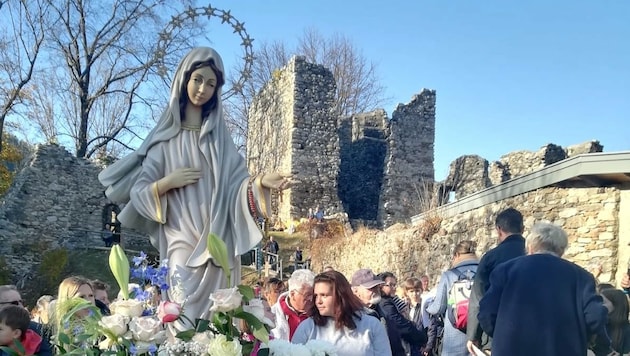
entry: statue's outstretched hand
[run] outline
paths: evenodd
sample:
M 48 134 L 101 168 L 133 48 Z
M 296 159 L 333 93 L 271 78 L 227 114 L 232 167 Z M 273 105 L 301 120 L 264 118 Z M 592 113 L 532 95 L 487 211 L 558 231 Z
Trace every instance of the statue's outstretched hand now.
M 269 189 L 282 190 L 286 189 L 290 187 L 292 183 L 291 178 L 293 176 L 277 173 L 268 173 L 263 175 L 261 181 L 261 185 Z
M 196 168 L 180 168 L 175 170 L 169 174 L 164 178 L 166 185 L 169 189 L 179 188 L 190 184 L 195 183 L 201 178 L 201 170 Z

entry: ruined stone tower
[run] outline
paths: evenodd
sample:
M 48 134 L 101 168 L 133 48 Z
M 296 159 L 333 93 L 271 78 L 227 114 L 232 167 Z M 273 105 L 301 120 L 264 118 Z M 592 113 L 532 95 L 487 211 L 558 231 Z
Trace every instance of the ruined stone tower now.
M 309 209 L 321 204 L 328 214 L 342 211 L 341 204 L 337 195 L 337 180 L 339 169 L 339 144 L 337 134 L 338 121 L 334 103 L 334 98 L 336 87 L 332 73 L 322 66 L 307 63 L 303 57 L 294 57 L 284 68 L 274 71 L 272 79 L 255 99 L 250 109 L 250 119 L 248 125 L 247 160 L 250 173 L 254 174 L 264 172 L 290 172 L 298 183 L 283 193 L 282 200 L 276 199 L 276 213 L 285 222 L 296 217 L 305 217 Z
M 392 119 L 388 123 L 387 131 L 388 151 L 385 163 L 384 181 L 380 199 L 379 212 L 379 220 L 385 227 L 398 222 L 408 222 L 408 218 L 416 214 L 426 207 L 426 201 L 431 199 L 434 180 L 435 105 L 436 101 L 436 94 L 435 90 L 422 89 L 419 95 L 414 95 L 410 103 L 405 105 L 399 104 L 392 115 Z
M 303 57 L 294 57 L 286 66 L 274 72 L 271 80 L 255 99 L 250 109 L 250 119 L 248 127 L 247 160 L 250 173 L 278 171 L 291 173 L 300 182 L 283 194 L 282 201 L 275 198 L 275 213 L 284 221 L 307 216 L 309 209 L 321 204 L 327 214 L 346 212 L 351 221 L 374 226 L 388 226 L 398 222 L 408 222 L 410 217 L 420 212 L 421 186 L 426 183 L 432 184 L 434 179 L 435 91 L 424 89 L 407 104 L 398 106 L 390 119 L 383 109 L 342 118 L 337 115 L 335 104 L 336 85 L 332 73 L 323 66 L 307 63 Z

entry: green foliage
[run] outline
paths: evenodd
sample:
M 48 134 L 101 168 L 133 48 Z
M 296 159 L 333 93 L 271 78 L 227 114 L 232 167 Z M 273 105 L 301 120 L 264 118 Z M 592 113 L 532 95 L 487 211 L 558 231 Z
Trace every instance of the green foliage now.
M 0 285 L 11 284 L 11 272 L 8 266 L 4 257 L 5 256 L 0 256 Z
M 282 74 L 281 70 L 277 69 L 276 69 L 272 72 L 272 76 L 271 76 L 273 81 L 277 81 L 280 80 Z
M 43 253 L 42 257 L 42 261 L 39 267 L 38 273 L 43 278 L 43 282 L 48 286 L 57 286 L 63 278 L 62 277 L 65 270 L 68 264 L 68 251 L 65 249 L 53 249 Z
M 12 183 L 15 175 L 15 170 L 9 169 L 13 166 L 17 166 L 19 162 L 24 158 L 18 147 L 12 144 L 8 134 L 4 134 L 2 139 L 3 145 L 2 150 L 0 153 L 0 196 L 5 194 Z
M 62 317 L 57 323 L 58 333 L 54 339 L 55 346 L 59 354 L 64 355 L 101 355 L 101 352 L 95 347 L 103 334 L 103 328 L 99 325 L 100 316 L 100 312 L 96 306 L 81 298 L 73 298 L 65 302 L 65 305 L 57 305 L 57 311 L 61 313 Z M 76 315 L 79 313 L 88 315 Z
M 6 346 L 4 346 L 0 347 L 0 350 L 5 353 L 4 354 L 12 356 L 19 356 L 27 354 L 23 345 L 19 340 L 15 339 L 13 342 L 13 348 Z

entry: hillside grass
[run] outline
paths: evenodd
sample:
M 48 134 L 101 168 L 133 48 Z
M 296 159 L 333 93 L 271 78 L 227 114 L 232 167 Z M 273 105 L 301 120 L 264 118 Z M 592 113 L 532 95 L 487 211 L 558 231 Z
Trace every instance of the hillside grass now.
M 58 271 L 49 276 L 37 275 L 23 287 L 23 297 L 28 307 L 33 307 L 40 296 L 45 295 L 51 295 L 56 298 L 58 285 L 64 278 L 74 275 L 79 275 L 91 279 L 98 279 L 110 285 L 109 300 L 115 299 L 120 289 L 109 267 L 109 256 L 110 250 L 105 248 L 91 249 L 66 250 L 67 258 L 64 257 L 65 262 L 58 259 L 52 261 Z M 283 262 L 283 280 L 287 279 L 293 271 L 294 266 L 292 260 L 296 247 L 302 247 L 304 259 L 310 257 L 310 242 L 306 233 L 298 232 L 290 235 L 286 232 L 272 231 L 268 235 L 273 235 L 280 248 L 279 255 Z M 242 266 L 242 284 L 252 285 L 265 277 L 249 266 Z M 131 266 L 132 258 L 139 254 L 135 251 L 127 252 Z M 263 246 L 269 238 L 263 238 Z M 156 253 L 153 251 L 147 251 L 151 255 Z M 45 267 L 46 271 L 51 268 Z

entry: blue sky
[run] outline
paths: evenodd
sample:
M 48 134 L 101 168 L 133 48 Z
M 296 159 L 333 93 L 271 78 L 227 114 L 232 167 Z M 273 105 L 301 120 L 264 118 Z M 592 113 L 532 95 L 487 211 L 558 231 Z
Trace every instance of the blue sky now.
M 306 27 L 313 27 L 326 35 L 338 32 L 350 37 L 367 58 L 376 63 L 388 96 L 393 99 L 384 106 L 390 116 L 397 103 L 406 103 L 423 88 L 435 89 L 437 93 L 435 156 L 436 180 L 446 177 L 449 163 L 463 154 L 477 154 L 489 160 L 498 160 L 502 154 L 518 150 L 536 150 L 549 142 L 565 146 L 595 139 L 602 143 L 606 152 L 630 150 L 630 0 L 584 1 L 580 0 L 534 1 L 463 0 L 419 1 L 372 1 L 320 0 L 313 1 L 213 1 L 212 6 L 230 11 L 238 20 L 242 21 L 255 42 L 282 40 L 291 46 Z M 215 45 L 230 67 L 231 53 L 238 54 L 238 40 L 219 41 Z M 208 23 L 209 28 L 220 26 L 219 20 Z

